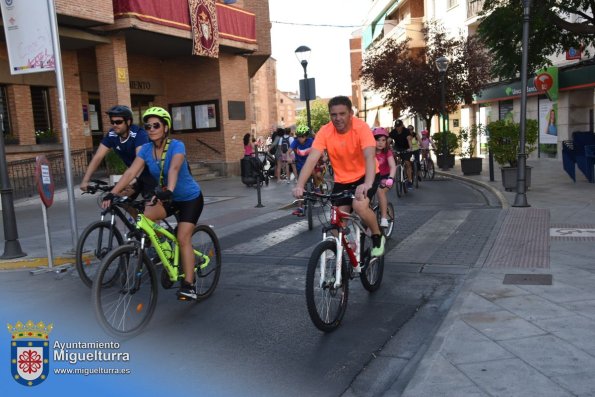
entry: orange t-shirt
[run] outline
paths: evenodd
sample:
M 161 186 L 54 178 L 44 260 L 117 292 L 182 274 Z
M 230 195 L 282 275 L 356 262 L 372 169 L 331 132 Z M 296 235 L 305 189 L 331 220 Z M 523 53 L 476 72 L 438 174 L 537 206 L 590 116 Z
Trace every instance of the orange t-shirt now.
M 361 178 L 365 175 L 365 158 L 362 150 L 367 147 L 376 147 L 376 142 L 372 132 L 366 123 L 356 117 L 352 117 L 352 128 L 346 133 L 338 133 L 331 121 L 325 125 L 317 132 L 313 145 L 314 148 L 320 151 L 327 150 L 334 172 L 334 176 L 335 182 L 342 183 L 349 183 L 354 182 Z M 378 172 L 378 165 L 374 157 L 376 172 Z

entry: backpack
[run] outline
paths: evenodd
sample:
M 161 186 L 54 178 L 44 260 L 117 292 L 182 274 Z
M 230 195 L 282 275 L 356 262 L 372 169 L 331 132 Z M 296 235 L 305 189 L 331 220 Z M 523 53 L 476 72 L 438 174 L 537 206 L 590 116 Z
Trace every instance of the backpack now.
M 288 149 L 289 149 L 289 137 L 285 138 L 286 137 L 282 137 L 281 140 L 281 150 L 283 154 L 287 153 Z

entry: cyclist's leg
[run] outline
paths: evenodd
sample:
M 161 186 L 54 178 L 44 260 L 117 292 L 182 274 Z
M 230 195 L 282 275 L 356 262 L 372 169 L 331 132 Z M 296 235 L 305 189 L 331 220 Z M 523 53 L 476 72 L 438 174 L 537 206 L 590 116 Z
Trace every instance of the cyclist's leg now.
M 377 193 L 378 201 L 380 209 L 381 217 L 382 218 L 386 219 L 387 217 L 387 205 L 388 201 L 387 196 L 388 188 L 378 188 Z
M 412 176 L 412 168 L 411 159 L 404 161 L 405 164 L 406 174 L 408 182 L 410 182 L 411 183 L 413 181 Z
M 180 250 L 182 266 L 185 277 L 184 281 L 188 284 L 192 284 L 195 282 L 194 277 L 194 255 L 191 238 L 196 224 L 202 212 L 204 205 L 204 199 L 202 193 L 196 199 L 180 202 L 172 202 L 172 212 L 178 212 L 178 218 L 177 237 Z

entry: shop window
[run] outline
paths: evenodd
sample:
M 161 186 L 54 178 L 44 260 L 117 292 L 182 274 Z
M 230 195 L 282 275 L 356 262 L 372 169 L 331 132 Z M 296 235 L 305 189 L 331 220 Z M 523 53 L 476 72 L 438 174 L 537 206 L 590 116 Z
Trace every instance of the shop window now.
M 200 132 L 215 131 L 220 129 L 218 103 L 217 101 L 203 101 L 199 102 L 176 104 L 170 105 L 170 111 L 172 118 L 173 128 L 174 132 Z
M 49 95 L 49 90 L 45 87 L 31 86 L 31 97 L 35 132 L 36 131 L 47 131 L 52 129 L 52 125 Z

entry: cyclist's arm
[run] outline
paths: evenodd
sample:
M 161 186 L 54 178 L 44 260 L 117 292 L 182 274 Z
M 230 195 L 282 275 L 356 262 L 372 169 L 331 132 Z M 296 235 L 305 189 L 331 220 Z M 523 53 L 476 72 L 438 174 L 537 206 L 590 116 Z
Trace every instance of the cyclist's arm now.
M 396 174 L 396 162 L 393 156 L 387 156 L 388 159 L 389 169 L 390 167 L 389 176 L 390 177 L 394 179 Z
M 168 180 L 167 189 L 173 192 L 176 186 L 179 173 L 181 167 L 183 163 L 185 158 L 183 153 L 176 153 L 172 158 L 168 172 Z
M 86 191 L 89 182 L 91 177 L 107 154 L 109 152 L 110 148 L 102 144 L 100 144 L 96 152 L 88 166 L 84 176 L 81 182 L 80 187 L 81 191 Z
M 300 198 L 302 197 L 305 184 L 312 173 L 318 161 L 322 154 L 321 151 L 312 147 L 312 148 L 303 166 L 298 179 L 296 186 L 293 190 L 293 193 L 296 198 Z
M 114 194 L 119 194 L 124 188 L 128 186 L 133 179 L 144 169 L 145 163 L 143 159 L 139 156 L 137 156 L 131 165 L 124 173 L 118 182 L 110 192 Z

